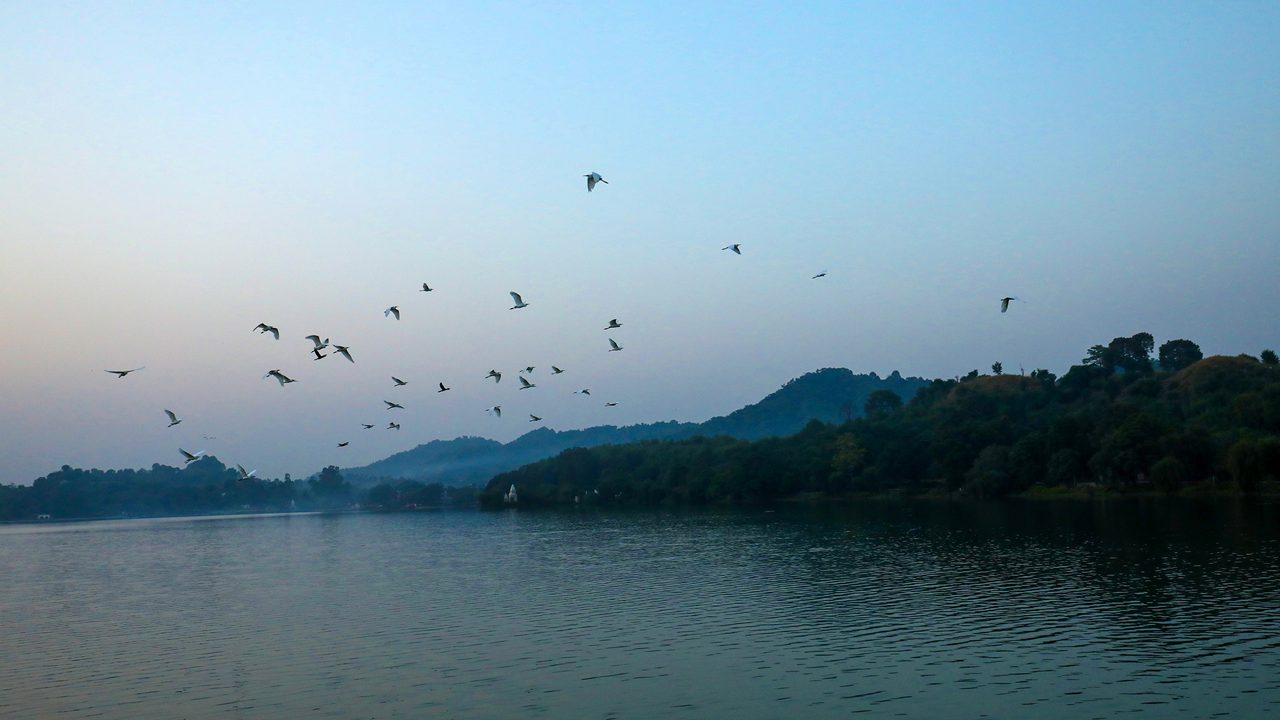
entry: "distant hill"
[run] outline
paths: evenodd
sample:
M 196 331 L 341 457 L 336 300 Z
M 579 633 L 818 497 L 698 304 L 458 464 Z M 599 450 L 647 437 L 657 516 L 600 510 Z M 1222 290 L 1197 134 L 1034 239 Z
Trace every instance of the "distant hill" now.
M 356 485 L 366 485 L 387 480 L 406 479 L 457 485 L 487 482 L 493 476 L 554 455 L 568 449 L 653 440 L 683 439 L 700 435 L 752 439 L 788 435 L 798 431 L 813 419 L 835 424 L 861 416 L 867 397 L 877 390 L 890 390 L 908 402 L 928 380 L 903 377 L 896 370 L 884 379 L 874 373 L 856 374 L 844 368 L 826 368 L 795 378 L 757 403 L 701 423 L 669 421 L 620 427 L 608 425 L 561 432 L 542 427 L 505 444 L 479 437 L 462 437 L 451 440 L 435 440 L 362 467 L 342 469 L 343 476 Z

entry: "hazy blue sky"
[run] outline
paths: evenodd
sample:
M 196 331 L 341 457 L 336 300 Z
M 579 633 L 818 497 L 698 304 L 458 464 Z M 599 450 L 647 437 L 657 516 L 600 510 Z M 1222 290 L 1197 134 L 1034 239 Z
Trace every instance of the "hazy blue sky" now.
M 431 439 L 476 434 L 506 440 L 531 429 L 529 411 L 556 429 L 668 419 L 701 420 L 758 399 L 792 377 L 822 366 L 949 377 L 992 364 L 1063 371 L 1092 344 L 1140 331 L 1197 340 L 1210 355 L 1280 347 L 1280 3 L 679 3 L 590 4 L 0 3 L 0 371 L 0 482 L 26 482 L 59 466 L 136 467 L 179 463 L 177 448 L 204 449 L 272 476 L 367 462 Z M 356 360 L 311 361 L 304 336 L 315 332 L 351 347 Z M 514 371 L 529 364 L 538 388 L 518 392 Z M 260 376 L 275 367 L 300 380 L 284 388 Z M 582 175 L 595 169 L 610 181 L 588 195 Z M 250 331 L 261 320 L 281 328 L 280 342 Z M 1027 299 L 1001 316 L 997 300 L 1007 293 Z M 508 290 L 521 291 L 531 307 L 511 312 Z M 121 381 L 103 368 L 148 367 Z M 174 408 L 186 421 L 170 430 L 161 409 Z M 507 373 L 498 387 L 482 378 L 491 367 Z M 400 323 L 382 317 L 392 303 L 404 311 Z M 741 258 L 719 249 L 742 242 Z M 393 390 L 392 373 L 412 383 Z M 607 336 L 626 348 L 609 354 Z

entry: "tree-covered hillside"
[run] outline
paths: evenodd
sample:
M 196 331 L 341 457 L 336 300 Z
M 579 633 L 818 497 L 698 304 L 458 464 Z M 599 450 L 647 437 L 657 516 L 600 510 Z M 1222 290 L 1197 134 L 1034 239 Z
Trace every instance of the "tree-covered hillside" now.
M 661 422 L 620 427 L 609 425 L 561 432 L 541 427 L 505 444 L 483 438 L 469 437 L 427 443 L 363 467 L 343 469 L 344 476 L 360 485 L 404 479 L 459 485 L 486 482 L 496 475 L 554 455 L 568 449 L 653 440 L 679 439 L 702 435 L 752 439 L 793 434 L 810 421 L 841 422 L 861 415 L 866 399 L 877 391 L 888 391 L 906 400 L 927 383 L 926 379 L 902 377 L 897 371 L 882 379 L 874 373 L 857 375 L 846 369 L 827 368 L 793 379 L 759 402 L 702 423 Z
M 494 478 L 482 494 L 482 502 L 497 506 L 510 485 L 516 485 L 521 506 L 581 502 L 644 504 L 667 503 L 762 502 L 810 492 L 828 496 L 897 491 L 990 497 L 1025 491 L 1033 486 L 1096 487 L 1118 490 L 1149 488 L 1174 492 L 1200 482 L 1250 492 L 1280 475 L 1280 372 L 1274 353 L 1264 352 L 1262 361 L 1248 356 L 1200 358 L 1199 348 L 1185 339 L 1165 343 L 1154 360 L 1154 341 L 1146 332 L 1091 348 L 1086 359 L 1059 378 L 1045 369 L 1023 376 L 970 374 L 957 380 L 935 380 L 902 406 L 886 395 L 867 396 L 865 417 L 837 424 L 815 420 L 794 436 L 748 441 L 718 437 L 576 449 Z

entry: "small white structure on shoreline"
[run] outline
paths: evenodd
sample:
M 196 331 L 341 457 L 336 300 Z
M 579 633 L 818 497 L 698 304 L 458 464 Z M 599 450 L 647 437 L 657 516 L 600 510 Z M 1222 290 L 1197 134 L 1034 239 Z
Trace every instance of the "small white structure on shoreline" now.
M 518 501 L 518 497 L 515 485 L 511 484 L 509 491 L 503 496 L 504 503 L 509 504 L 516 504 Z

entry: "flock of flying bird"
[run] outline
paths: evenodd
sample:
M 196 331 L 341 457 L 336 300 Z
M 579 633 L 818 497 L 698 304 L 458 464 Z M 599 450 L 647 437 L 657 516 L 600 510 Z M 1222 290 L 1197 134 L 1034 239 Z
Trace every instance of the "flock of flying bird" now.
M 311 353 L 316 361 L 338 354 L 351 363 L 355 362 L 349 346 L 341 345 L 315 334 L 304 337 L 312 344 Z M 536 370 L 533 365 L 517 371 L 518 390 L 536 389 L 536 384 L 527 379 Z M 297 382 L 277 368 L 269 371 L 262 377 L 275 379 L 281 387 Z M 276 340 L 280 340 L 280 329 L 263 321 L 252 329 L 264 335 L 269 334 Z M 588 193 L 593 191 L 597 183 L 609 183 L 595 171 L 586 175 Z M 520 310 L 530 306 L 518 292 L 510 291 L 512 302 L 511 310 Z M 206 454 L 203 450 L 194 453 L 178 448 L 185 465 L 197 460 Z M 399 321 L 401 317 L 400 306 L 392 305 L 384 310 L 384 316 Z M 167 427 L 174 427 L 184 421 L 171 410 L 163 409 L 169 420 Z M 105 370 L 121 379 L 146 367 L 142 366 L 127 370 Z M 240 481 L 249 480 L 258 470 L 246 471 L 243 466 L 236 464 Z M 1009 296 L 1000 299 L 1000 313 L 1007 312 L 1010 302 L 1020 298 Z M 734 243 L 721 249 L 742 256 L 741 243 Z M 501 382 L 503 374 L 492 368 L 484 379 L 492 378 L 496 384 Z M 625 349 L 612 338 L 607 338 L 610 352 L 619 352 Z M 622 324 L 615 318 L 610 320 L 603 329 L 607 331 L 621 328 Z M 501 404 L 486 408 L 487 413 L 499 418 L 502 414 Z M 406 406 L 384 399 L 387 410 L 403 410 Z M 408 381 L 391 375 L 393 387 L 408 386 Z M 439 381 L 437 393 L 449 392 L 452 388 Z M 401 425 L 394 421 L 389 421 L 386 430 L 401 430 Z M 572 394 L 591 396 L 590 388 L 582 388 Z M 552 364 L 550 373 L 555 376 L 565 371 Z M 530 413 L 530 423 L 542 422 L 541 416 Z M 431 293 L 434 289 L 424 282 L 419 291 Z M 813 275 L 811 279 L 818 279 L 827 276 L 826 270 Z M 363 430 L 374 429 L 375 424 L 361 423 Z M 349 441 L 338 442 L 336 447 L 343 448 L 350 446 Z M 618 403 L 610 401 L 603 404 L 607 407 L 615 407 Z

